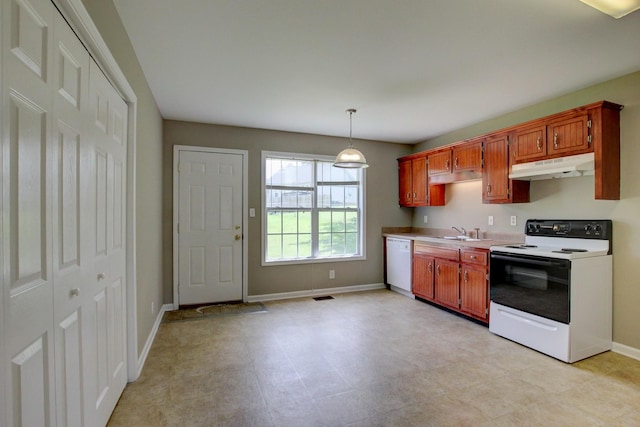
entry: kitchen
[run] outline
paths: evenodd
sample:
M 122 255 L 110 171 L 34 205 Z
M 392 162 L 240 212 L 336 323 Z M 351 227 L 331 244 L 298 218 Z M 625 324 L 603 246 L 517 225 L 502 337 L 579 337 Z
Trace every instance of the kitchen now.
M 639 359 L 640 339 L 636 326 L 640 321 L 637 307 L 640 300 L 637 265 L 640 257 L 636 243 L 640 238 L 640 224 L 637 213 L 640 209 L 640 172 L 635 164 L 640 155 L 640 72 L 632 70 L 567 92 L 558 92 L 541 100 L 486 117 L 416 144 L 390 144 L 358 135 L 358 120 L 367 113 L 361 108 L 353 123 L 357 147 L 364 152 L 371 166 L 367 172 L 366 261 L 262 267 L 260 254 L 261 226 L 258 220 L 250 220 L 246 236 L 249 242 L 250 297 L 332 289 L 343 292 L 344 288 L 383 284 L 383 245 L 381 235 L 383 227 L 405 227 L 447 229 L 456 226 L 472 230 L 477 227 L 481 233 L 522 234 L 526 220 L 532 218 L 604 218 L 613 220 L 613 325 L 614 350 Z M 531 183 L 529 203 L 502 205 L 482 204 L 482 181 L 445 184 L 445 206 L 398 208 L 397 158 L 477 136 L 533 119 L 598 101 L 607 100 L 624 106 L 620 118 L 621 164 L 620 201 L 594 200 L 594 177 L 581 177 Z M 136 186 L 139 197 L 137 208 L 141 220 L 137 222 L 138 249 L 135 254 L 138 263 L 137 298 L 137 337 L 134 360 L 144 360 L 145 350 L 153 341 L 154 327 L 162 307 L 172 303 L 171 282 L 172 273 L 171 222 L 172 205 L 171 184 L 173 146 L 183 144 L 249 150 L 250 183 L 249 206 L 260 207 L 260 154 L 262 150 L 314 153 L 334 155 L 345 146 L 345 137 L 329 136 L 209 124 L 162 118 L 139 66 L 132 60 L 135 56 L 115 7 L 108 2 L 86 1 L 86 7 L 139 96 L 137 161 L 139 170 Z M 349 105 L 340 105 L 339 114 L 345 126 L 343 111 Z M 329 270 L 335 270 L 335 279 L 329 279 Z M 516 217 L 516 225 L 511 225 L 511 217 Z M 488 224 L 488 217 L 493 217 L 493 225 Z M 300 283 L 301 276 L 309 279 Z

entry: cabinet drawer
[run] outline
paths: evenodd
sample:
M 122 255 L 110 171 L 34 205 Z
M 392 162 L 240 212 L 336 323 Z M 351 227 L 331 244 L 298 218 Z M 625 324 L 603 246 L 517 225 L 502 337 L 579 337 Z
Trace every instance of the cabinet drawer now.
M 438 258 L 447 259 L 457 261 L 459 260 L 459 251 L 458 249 L 438 247 L 434 246 L 424 245 L 419 243 L 415 243 L 414 248 L 414 253 L 418 254 L 420 253 L 424 254 L 428 254 Z
M 485 266 L 487 265 L 488 256 L 487 252 L 480 250 L 476 250 L 462 249 L 460 252 L 461 262 L 465 263 L 482 265 Z

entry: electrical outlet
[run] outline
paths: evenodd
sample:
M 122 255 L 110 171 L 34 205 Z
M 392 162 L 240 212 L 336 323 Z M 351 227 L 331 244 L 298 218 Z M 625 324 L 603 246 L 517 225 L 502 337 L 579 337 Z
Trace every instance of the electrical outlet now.
M 514 215 L 510 217 L 510 225 L 512 226 L 516 226 L 517 224 L 517 217 Z
M 428 223 L 428 217 L 429 216 L 425 215 L 424 214 L 423 221 L 425 224 Z
M 491 214 L 489 217 L 488 215 L 488 224 L 489 226 L 493 226 L 494 224 L 494 218 Z
M 329 279 L 335 279 L 335 270 L 329 270 Z

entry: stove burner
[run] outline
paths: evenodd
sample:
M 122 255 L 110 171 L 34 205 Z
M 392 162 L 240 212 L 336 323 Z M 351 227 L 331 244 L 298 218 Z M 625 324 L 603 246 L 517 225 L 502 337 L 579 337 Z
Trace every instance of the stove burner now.
M 556 251 L 552 251 L 552 252 L 557 253 L 568 253 L 583 252 L 587 252 L 587 250 L 585 249 L 566 248 L 563 248 L 561 249 Z
M 538 245 L 520 244 L 518 245 L 506 245 L 506 247 L 511 248 L 519 249 L 536 248 L 537 246 Z

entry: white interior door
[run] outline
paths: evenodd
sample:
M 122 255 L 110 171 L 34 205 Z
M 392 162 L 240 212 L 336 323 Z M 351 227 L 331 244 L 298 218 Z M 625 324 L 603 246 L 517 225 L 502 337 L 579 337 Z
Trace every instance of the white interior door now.
M 53 42 L 54 8 L 49 0 L 2 1 L 2 102 L 3 220 L 4 284 L 8 287 L 9 305 L 2 327 L 6 328 L 7 358 L 2 367 L 6 373 L 6 402 L 2 402 L 3 410 L 7 409 L 7 425 L 14 426 L 23 425 L 46 426 L 55 425 L 55 390 L 53 300 L 51 217 L 51 178 L 50 174 L 52 123 L 52 65 L 50 54 Z
M 2 124 L 1 129 L 2 213 L 1 246 L 3 297 L 9 300 L 2 308 L 2 382 L 0 424 L 15 426 L 105 426 L 126 383 L 126 356 L 125 273 L 127 106 L 107 80 L 50 0 L 8 0 L 1 3 L 2 33 Z
M 125 251 L 126 167 L 126 152 L 127 106 L 110 84 L 95 62 L 91 61 L 89 79 L 90 135 L 94 145 L 90 162 L 92 174 L 89 180 L 90 207 L 89 211 L 92 247 L 89 251 L 93 268 L 89 285 L 89 301 L 87 308 L 89 315 L 84 324 L 86 329 L 89 365 L 85 393 L 87 401 L 86 411 L 96 412 L 94 425 L 105 425 L 126 384 L 126 348 L 125 293 L 126 255 Z
M 243 300 L 243 156 L 239 154 L 180 150 L 178 162 L 178 289 L 180 305 L 197 304 Z
M 91 279 L 92 267 L 89 254 L 94 242 L 90 232 L 90 212 L 92 208 L 88 179 L 91 175 L 91 155 L 93 147 L 87 131 L 86 120 L 88 109 L 89 55 L 62 17 L 56 12 L 55 17 L 53 60 L 53 133 L 51 166 L 53 264 L 55 345 L 56 363 L 56 417 L 58 426 L 81 426 L 92 419 L 84 413 L 83 392 L 83 374 L 89 371 L 82 366 L 89 367 L 83 337 L 87 335 L 81 328 L 89 311 L 84 309 L 89 301 L 89 283 Z

